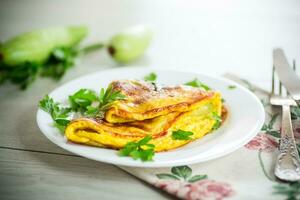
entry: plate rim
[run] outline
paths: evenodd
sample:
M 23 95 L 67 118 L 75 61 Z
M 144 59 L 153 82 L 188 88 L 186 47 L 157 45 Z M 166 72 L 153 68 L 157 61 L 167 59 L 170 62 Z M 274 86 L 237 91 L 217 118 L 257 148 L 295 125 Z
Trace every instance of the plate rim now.
M 168 161 L 160 162 L 156 163 L 155 161 L 149 162 L 144 162 L 137 160 L 132 160 L 135 162 L 130 162 L 128 163 L 121 160 L 123 159 L 99 159 L 77 151 L 73 149 L 71 150 L 67 147 L 67 143 L 62 145 L 48 136 L 48 133 L 44 133 L 40 123 L 42 123 L 39 116 L 45 111 L 39 108 L 37 110 L 36 117 L 36 121 L 39 128 L 42 133 L 46 138 L 59 147 L 67 151 L 80 156 L 83 157 L 100 162 L 117 165 L 129 167 L 155 168 L 162 167 L 178 166 L 183 165 L 187 165 L 204 162 L 222 157 L 231 153 L 242 147 L 250 141 L 259 131 L 264 124 L 265 114 L 264 108 L 261 102 L 257 96 L 246 88 L 238 83 L 226 78 L 214 75 L 210 75 L 203 73 L 187 71 L 182 70 L 178 69 L 158 69 L 149 67 L 141 66 L 128 66 L 126 67 L 121 67 L 101 70 L 83 75 L 68 81 L 57 87 L 52 90 L 48 95 L 51 96 L 55 91 L 59 90 L 67 85 L 90 76 L 102 73 L 114 71 L 131 70 L 139 70 L 144 71 L 151 70 L 155 72 L 160 72 L 158 71 L 167 72 L 179 72 L 191 74 L 194 73 L 195 77 L 200 76 L 206 77 L 210 79 L 218 80 L 229 84 L 231 83 L 237 86 L 244 92 L 248 93 L 256 102 L 259 108 L 260 112 L 260 116 L 261 120 L 257 122 L 256 126 L 249 130 L 247 136 L 249 137 L 244 137 L 243 141 L 239 141 L 232 144 L 230 148 L 228 148 L 220 153 L 213 156 L 208 157 L 199 161 L 196 156 L 188 158 L 182 159 L 179 161 Z

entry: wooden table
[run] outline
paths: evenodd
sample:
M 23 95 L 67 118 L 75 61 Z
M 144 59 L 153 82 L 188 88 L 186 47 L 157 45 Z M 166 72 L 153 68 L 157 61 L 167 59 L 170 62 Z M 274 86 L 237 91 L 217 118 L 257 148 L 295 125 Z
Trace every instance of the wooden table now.
M 162 1 L 121 0 L 103 1 L 90 1 L 78 0 L 70 2 L 57 0 L 51 1 L 28 0 L 24 1 L 12 1 L 6 0 L 0 2 L 0 40 L 4 40 L 18 33 L 35 28 L 69 24 L 88 24 L 91 28 L 91 33 L 86 42 L 108 39 L 111 35 L 128 26 L 141 23 L 146 23 L 152 26 L 156 34 L 153 43 L 145 57 L 133 64 L 151 66 L 155 68 L 178 68 L 210 74 L 220 74 L 226 71 L 230 71 L 257 82 L 265 82 L 269 79 L 271 62 L 271 52 L 273 47 L 280 46 L 284 48 L 290 58 L 300 58 L 300 3 L 296 1 L 242 1 L 210 2 Z M 167 199 L 171 197 L 153 188 L 114 166 L 82 158 L 65 151 L 48 141 L 41 133 L 36 124 L 36 113 L 38 101 L 46 94 L 58 86 L 80 75 L 117 66 L 109 57 L 105 51 L 86 56 L 79 65 L 68 72 L 64 78 L 58 82 L 47 79 L 38 79 L 27 91 L 20 91 L 10 84 L 6 84 L 0 88 L 0 199 L 121 199 Z

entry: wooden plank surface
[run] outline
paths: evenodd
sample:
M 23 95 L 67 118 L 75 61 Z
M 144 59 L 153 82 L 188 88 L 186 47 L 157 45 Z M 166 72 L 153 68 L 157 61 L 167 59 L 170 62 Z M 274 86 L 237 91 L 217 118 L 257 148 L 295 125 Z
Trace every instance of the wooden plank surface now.
M 131 199 L 171 199 L 168 195 L 163 193 L 135 178 L 130 178 L 131 176 L 117 168 L 111 165 L 100 163 L 76 156 L 56 155 L 24 151 L 4 149 L 0 149 L 0 199 L 10 200 L 17 199 L 29 200 L 38 199 L 48 200 L 49 199 L 62 199 L 66 200 L 85 199 L 114 199 L 118 200 L 122 197 L 127 197 Z

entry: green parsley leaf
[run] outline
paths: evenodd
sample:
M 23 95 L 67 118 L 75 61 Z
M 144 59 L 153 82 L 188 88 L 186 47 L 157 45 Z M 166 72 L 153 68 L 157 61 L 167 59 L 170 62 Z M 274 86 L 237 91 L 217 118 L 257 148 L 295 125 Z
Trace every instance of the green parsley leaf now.
M 42 67 L 38 64 L 26 62 L 24 64 L 12 67 L 1 66 L 0 69 L 0 84 L 4 83 L 5 81 L 9 81 L 20 86 L 20 89 L 24 90 L 25 89 L 35 80 L 40 70 L 40 67 Z
M 126 99 L 126 96 L 124 95 L 119 91 L 113 91 L 113 89 L 111 85 L 110 84 L 106 90 L 102 88 L 100 92 L 99 100 L 100 104 L 101 108 L 102 107 L 117 100 L 121 100 Z
M 172 134 L 172 139 L 175 140 L 191 140 L 194 139 L 189 136 L 193 135 L 193 133 L 188 131 L 178 130 L 177 131 L 173 131 Z
M 190 86 L 195 87 L 202 88 L 206 91 L 211 90 L 211 88 L 205 84 L 201 82 L 196 78 L 195 79 L 189 82 L 188 82 L 184 84 Z
M 54 122 L 54 126 L 55 126 L 61 130 L 65 130 L 64 129 L 70 122 L 70 120 L 71 108 L 66 107 L 62 107 L 59 103 L 55 102 L 54 101 L 54 100 L 47 95 L 39 102 L 39 107 L 46 112 L 50 114 L 55 123 Z
M 66 72 L 68 70 L 74 66 L 75 66 L 78 60 L 79 55 L 87 54 L 93 51 L 103 48 L 105 46 L 101 43 L 96 43 L 98 44 L 93 44 L 80 49 L 76 46 L 70 47 L 69 48 L 63 47 L 55 48 L 52 52 L 46 63 L 42 66 L 41 76 L 50 77 L 55 78 L 53 79 L 59 80 Z
M 234 85 L 228 85 L 227 88 L 231 90 L 235 89 L 237 87 Z
M 67 70 L 74 66 L 76 63 L 78 54 L 78 50 L 74 47 L 69 48 L 63 47 L 59 47 L 61 48 L 55 48 L 47 61 L 43 66 L 41 72 L 41 76 L 50 77 L 54 78 L 54 79 L 58 80 L 65 74 Z
M 148 135 L 148 136 L 145 137 L 139 141 L 138 140 L 138 145 L 141 146 L 146 145 L 152 138 L 152 137 Z
M 144 80 L 147 81 L 152 82 L 156 81 L 157 77 L 157 75 L 156 74 L 152 72 L 152 73 L 149 74 L 144 77 Z
M 63 47 L 55 48 L 50 54 L 47 60 L 43 63 L 36 63 L 26 62 L 26 63 L 14 66 L 7 66 L 0 60 L 0 85 L 7 81 L 9 81 L 14 84 L 19 85 L 21 89 L 26 89 L 38 76 L 49 77 L 54 78 L 52 79 L 59 80 L 66 72 L 66 71 L 73 67 L 76 63 L 80 55 L 84 55 L 93 51 L 103 48 L 105 46 L 102 44 L 93 44 L 86 47 L 80 49 L 76 46 L 70 47 Z
M 153 160 L 155 146 L 152 144 L 147 143 L 152 139 L 152 137 L 148 135 L 149 136 L 145 136 L 144 138 L 137 142 L 130 142 L 125 145 L 123 149 L 119 150 L 119 155 L 122 156 L 129 156 L 136 160 L 139 159 L 140 159 L 143 161 L 149 161 Z
M 58 106 L 58 104 L 54 102 L 54 100 L 47 95 L 39 102 L 39 107 L 46 112 L 47 112 L 51 114 L 53 111 L 55 106 L 56 107 Z
M 84 114 L 85 115 L 92 117 L 97 115 L 99 112 L 100 111 L 99 106 L 96 107 L 92 106 L 88 106 L 87 105 L 86 110 Z
M 214 124 L 212 129 L 215 130 L 219 128 L 221 126 L 222 120 L 221 116 L 220 116 L 215 112 L 214 111 L 212 115 L 214 116 L 212 116 L 215 121 L 216 121 L 215 124 Z
M 92 106 L 90 105 L 99 98 L 97 96 L 96 94 L 93 90 L 87 89 L 81 89 L 74 94 L 70 96 L 69 97 L 69 101 L 71 105 L 71 107 L 74 111 L 84 113 L 87 109 L 88 106 Z
M 118 91 L 113 91 L 112 87 L 110 86 L 106 89 L 101 89 L 99 97 L 97 95 L 93 90 L 87 89 L 81 89 L 74 93 L 74 94 L 69 96 L 69 100 L 71 107 L 63 107 L 47 95 L 44 99 L 39 102 L 39 107 L 50 114 L 55 123 L 55 125 L 58 129 L 63 130 L 70 122 L 70 117 L 72 112 L 79 112 L 83 115 L 88 117 L 99 118 L 104 118 L 104 113 L 111 105 L 114 101 L 124 99 L 127 97 Z M 149 148 L 155 148 L 151 146 L 153 144 L 147 144 L 146 140 L 145 145 Z M 143 159 L 148 159 L 146 158 L 143 157 Z M 144 140 L 140 141 L 143 142 Z
M 113 89 L 111 85 L 110 84 L 106 90 L 103 87 L 100 91 L 100 94 L 98 98 L 99 104 L 99 106 L 97 107 L 88 107 L 87 110 L 86 114 L 90 116 L 91 117 L 103 118 L 104 116 L 105 111 L 110 107 L 113 102 L 118 100 L 122 100 L 126 99 L 126 96 L 124 95 L 119 91 L 113 91 Z

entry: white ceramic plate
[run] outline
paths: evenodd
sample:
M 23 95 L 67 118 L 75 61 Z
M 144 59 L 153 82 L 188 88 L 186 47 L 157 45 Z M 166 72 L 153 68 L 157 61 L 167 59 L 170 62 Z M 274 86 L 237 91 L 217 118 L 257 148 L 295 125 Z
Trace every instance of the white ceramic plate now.
M 253 94 L 243 87 L 227 79 L 212 77 L 199 74 L 174 71 L 155 70 L 158 77 L 156 82 L 168 85 L 181 84 L 191 80 L 197 78 L 214 89 L 221 92 L 229 112 L 228 117 L 223 125 L 217 130 L 201 139 L 197 140 L 177 149 L 166 152 L 156 153 L 153 161 L 145 162 L 134 160 L 129 157 L 119 157 L 116 150 L 86 146 L 67 142 L 66 138 L 55 128 L 52 126 L 53 122 L 49 114 L 39 109 L 37 113 L 37 123 L 43 134 L 54 143 L 64 149 L 87 158 L 103 162 L 119 165 L 141 167 L 162 167 L 184 165 L 206 161 L 226 155 L 241 147 L 254 137 L 264 123 L 264 109 L 258 98 Z M 102 87 L 106 87 L 112 80 L 121 79 L 140 79 L 154 70 L 150 68 L 134 67 L 127 67 L 98 72 L 84 76 L 69 82 L 58 88 L 49 94 L 55 100 L 61 102 L 66 102 L 68 95 L 72 94 L 81 88 L 88 88 L 97 91 Z M 237 85 L 235 89 L 229 90 L 227 85 Z

